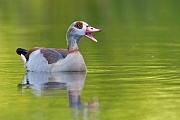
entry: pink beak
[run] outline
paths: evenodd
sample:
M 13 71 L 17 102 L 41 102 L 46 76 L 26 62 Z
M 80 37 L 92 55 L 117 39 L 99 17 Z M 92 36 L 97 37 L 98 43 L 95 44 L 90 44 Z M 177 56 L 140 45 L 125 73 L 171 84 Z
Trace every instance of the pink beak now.
M 86 32 L 85 37 L 86 37 L 95 42 L 97 42 L 97 41 L 92 35 L 92 33 L 99 32 L 101 31 L 101 29 L 97 29 L 90 26 L 87 26 L 86 28 Z

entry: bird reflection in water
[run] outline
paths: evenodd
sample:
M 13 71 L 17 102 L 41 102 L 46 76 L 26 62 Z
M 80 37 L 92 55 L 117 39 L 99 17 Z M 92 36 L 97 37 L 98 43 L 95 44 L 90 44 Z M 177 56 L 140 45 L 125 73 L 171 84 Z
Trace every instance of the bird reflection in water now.
M 53 73 L 39 72 L 26 72 L 23 79 L 22 84 L 18 84 L 18 88 L 22 89 L 22 91 L 26 91 L 26 89 L 30 89 L 34 96 L 54 95 L 60 95 L 57 93 L 57 89 L 58 90 L 60 94 L 60 91 L 67 91 L 68 95 L 69 109 L 70 107 L 72 112 L 71 112 L 74 117 L 78 117 L 80 113 L 84 118 L 84 114 L 86 117 L 89 116 L 88 112 L 99 113 L 100 110 L 99 107 L 98 99 L 93 97 L 87 102 L 81 103 L 80 97 L 80 93 L 83 88 L 86 77 L 86 72 L 57 72 Z M 56 90 L 56 93 L 55 93 L 51 91 Z M 90 116 L 94 116 L 95 115 L 90 114 Z

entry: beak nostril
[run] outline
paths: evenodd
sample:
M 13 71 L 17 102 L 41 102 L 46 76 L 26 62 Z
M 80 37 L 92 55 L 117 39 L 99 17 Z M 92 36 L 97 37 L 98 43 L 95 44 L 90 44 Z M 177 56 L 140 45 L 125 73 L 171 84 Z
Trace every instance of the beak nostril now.
M 91 28 L 92 30 L 94 29 L 92 28 Z

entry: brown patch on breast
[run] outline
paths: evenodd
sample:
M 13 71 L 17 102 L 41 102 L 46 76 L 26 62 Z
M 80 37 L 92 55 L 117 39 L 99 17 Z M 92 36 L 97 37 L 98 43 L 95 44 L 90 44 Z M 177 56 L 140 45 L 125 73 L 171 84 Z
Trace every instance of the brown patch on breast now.
M 33 48 L 29 50 L 28 51 L 25 55 L 26 59 L 28 60 L 29 59 L 29 55 L 33 52 L 41 48 L 36 47 L 34 48 Z
M 40 51 L 46 59 L 48 62 L 48 64 L 56 63 L 59 59 L 63 59 L 63 56 L 54 49 L 43 48 L 41 49 L 40 50 Z
M 71 51 L 70 49 L 68 53 L 76 53 L 80 51 L 77 49 L 72 49 Z

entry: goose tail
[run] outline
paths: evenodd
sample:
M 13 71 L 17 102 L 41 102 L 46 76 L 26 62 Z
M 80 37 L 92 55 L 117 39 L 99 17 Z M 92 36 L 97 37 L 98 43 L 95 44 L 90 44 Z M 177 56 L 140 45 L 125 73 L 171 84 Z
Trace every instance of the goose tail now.
M 27 61 L 25 56 L 28 51 L 28 50 L 21 48 L 17 48 L 16 51 L 17 54 L 21 56 L 21 58 L 25 64 Z

